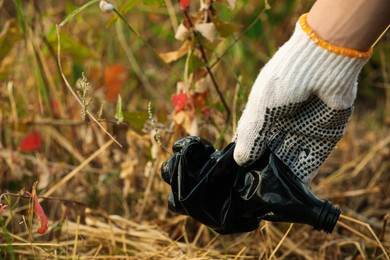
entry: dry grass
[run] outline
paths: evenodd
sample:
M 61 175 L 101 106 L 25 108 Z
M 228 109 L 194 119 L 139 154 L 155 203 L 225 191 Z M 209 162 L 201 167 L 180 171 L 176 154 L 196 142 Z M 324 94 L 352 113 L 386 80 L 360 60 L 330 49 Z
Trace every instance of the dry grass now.
M 314 231 L 310 227 L 296 224 L 262 222 L 258 230 L 245 234 L 222 236 L 189 218 L 172 214 L 167 210 L 165 198 L 170 191 L 159 175 L 160 164 L 170 155 L 155 140 L 156 129 L 161 136 L 161 142 L 164 147 L 170 147 L 173 141 L 185 135 L 185 123 L 180 124 L 172 120 L 172 105 L 168 103 L 186 62 L 177 62 L 170 67 L 162 66 L 155 56 L 121 26 L 103 28 L 110 18 L 91 7 L 84 9 L 56 31 L 56 26 L 68 15 L 73 4 L 80 5 L 79 1 L 57 4 L 35 1 L 37 6 L 25 3 L 22 8 L 26 25 L 23 32 L 17 9 L 12 1 L 0 1 L 0 21 L 4 24 L 0 38 L 0 56 L 0 193 L 13 193 L 2 198 L 1 203 L 9 205 L 0 218 L 0 259 L 389 259 L 390 251 L 389 211 L 390 167 L 390 134 L 389 123 L 390 85 L 389 37 L 378 44 L 376 54 L 362 73 L 357 108 L 344 137 L 313 182 L 311 188 L 320 198 L 328 198 L 343 210 L 343 215 L 333 233 L 328 235 Z M 246 25 L 261 16 L 262 28 L 254 26 L 239 39 L 222 42 L 219 51 L 232 47 L 213 70 L 226 99 L 231 105 L 233 117 L 237 119 L 258 68 L 287 36 L 283 31 L 293 26 L 294 19 L 311 5 L 312 1 L 293 1 L 287 4 L 274 1 L 268 15 L 260 15 L 264 1 L 245 1 L 238 5 L 234 18 Z M 172 30 L 180 17 L 176 11 L 141 5 L 127 16 L 130 22 L 157 51 L 165 52 L 177 45 L 172 36 Z M 200 134 L 222 146 L 231 140 L 235 122 L 225 126 L 223 109 L 216 93 L 212 91 L 208 103 L 213 114 L 211 118 L 198 115 L 197 121 Z M 113 63 L 126 64 L 130 72 L 121 92 L 124 112 L 134 112 L 128 121 L 119 124 L 115 120 L 115 105 L 105 99 L 104 72 Z M 29 210 L 30 200 L 16 193 L 23 189 L 30 190 L 34 181 L 38 181 L 38 192 L 50 223 L 49 230 L 45 235 L 36 234 L 36 221 Z M 75 91 L 76 80 L 81 77 L 80 69 L 84 72 L 92 87 L 86 120 L 82 120 L 81 114 L 83 102 Z M 17 147 L 22 138 L 34 130 L 41 132 L 43 145 L 39 151 L 23 152 Z M 147 104 L 153 100 L 153 122 L 147 114 Z M 167 6 L 172 7 L 176 3 L 166 0 Z M 255 55 L 260 61 L 251 61 Z M 138 126 L 145 118 L 146 124 Z
M 355 118 L 345 138 L 324 167 L 325 173 L 328 169 L 330 174 L 321 174 L 312 188 L 323 197 L 328 197 L 343 209 L 343 215 L 333 234 L 327 235 L 313 231 L 309 227 L 298 225 L 275 224 L 264 222 L 258 231 L 243 235 L 220 236 L 186 217 L 173 215 L 166 210 L 164 201 L 159 200 L 166 197 L 168 191 L 158 174 L 158 160 L 154 162 L 149 176 L 133 176 L 135 184 L 138 178 L 144 179 L 128 201 L 128 216 L 125 209 L 117 210 L 121 216 L 113 214 L 116 210 L 108 205 L 110 197 L 123 193 L 119 190 L 122 185 L 113 187 L 113 183 L 99 184 L 99 176 L 105 175 L 109 170 L 87 168 L 94 160 L 108 161 L 110 157 L 108 150 L 112 149 L 112 140 L 103 145 L 71 171 L 61 162 L 51 164 L 56 173 L 64 172 L 58 179 L 50 178 L 44 196 L 54 195 L 71 201 L 57 201 L 55 197 L 45 200 L 44 204 L 50 219 L 50 232 L 46 235 L 36 235 L 29 239 L 29 229 L 36 230 L 35 226 L 30 227 L 26 222 L 28 215 L 26 207 L 27 200 L 9 202 L 13 209 L 3 213 L 3 225 L 1 249 L 4 258 L 9 260 L 13 256 L 29 259 L 287 259 L 339 259 L 349 257 L 360 259 L 388 259 L 390 249 L 388 225 L 389 213 L 389 201 L 386 193 L 389 187 L 388 161 L 390 139 L 386 128 L 375 133 L 374 140 L 363 142 L 363 146 L 370 145 L 369 149 L 361 148 L 355 160 L 344 162 L 337 171 L 338 164 L 344 149 L 359 149 L 352 143 L 348 142 L 348 136 L 354 133 Z M 78 191 L 91 189 L 90 184 L 85 183 L 89 171 L 93 172 L 94 185 L 101 189 L 95 209 L 76 204 L 71 200 L 88 201 L 86 197 L 79 196 Z M 40 169 L 39 162 L 43 158 L 27 156 L 13 151 L 14 161 L 30 162 Z M 126 202 L 124 198 L 117 199 L 117 207 Z M 1 151 L 1 158 L 8 158 L 7 151 Z

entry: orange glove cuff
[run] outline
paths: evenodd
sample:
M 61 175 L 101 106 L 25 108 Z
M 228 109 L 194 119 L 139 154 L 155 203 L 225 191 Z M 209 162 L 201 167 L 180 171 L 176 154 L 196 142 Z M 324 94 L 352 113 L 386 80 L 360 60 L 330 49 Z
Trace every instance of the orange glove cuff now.
M 331 44 L 323 40 L 311 29 L 307 23 L 307 17 L 308 13 L 302 15 L 299 19 L 299 25 L 300 23 L 302 29 L 306 32 L 310 39 L 316 44 L 324 49 L 336 54 L 346 56 L 353 58 L 368 59 L 372 56 L 372 52 L 373 52 L 372 48 L 366 52 L 359 51 L 351 49 L 345 48 Z

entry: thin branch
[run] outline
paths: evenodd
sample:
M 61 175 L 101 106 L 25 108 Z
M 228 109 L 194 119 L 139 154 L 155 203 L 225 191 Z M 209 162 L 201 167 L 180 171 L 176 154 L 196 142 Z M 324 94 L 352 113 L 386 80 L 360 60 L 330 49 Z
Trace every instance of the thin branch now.
M 47 191 L 46 190 L 45 196 L 48 196 L 58 189 L 60 187 L 66 183 L 77 174 L 86 166 L 93 160 L 109 147 L 114 141 L 114 139 L 111 139 L 103 145 L 96 151 L 83 162 L 76 168 L 69 173 L 57 183 L 53 186 Z
M 151 46 L 147 40 L 143 38 L 141 34 L 136 31 L 126 20 L 124 16 L 115 8 L 114 7 L 113 11 L 124 23 L 130 31 L 138 37 L 146 47 L 148 47 L 152 52 L 176 77 L 177 78 L 179 77 L 177 72 L 167 63 L 163 60 L 157 51 Z
M 194 31 L 194 26 L 191 20 L 187 11 L 188 10 L 183 10 L 184 13 L 187 20 L 189 24 L 192 29 L 193 34 L 198 47 L 201 53 L 202 59 L 205 64 L 206 69 L 212 81 L 214 87 L 220 99 L 221 100 L 226 111 L 226 118 L 225 123 L 229 122 L 231 113 L 230 109 L 220 89 L 212 72 L 211 68 L 208 63 L 208 59 L 206 53 L 202 44 L 198 37 L 198 36 L 195 30 Z
M 350 217 L 342 214 L 340 215 L 340 219 L 346 220 L 360 225 L 367 228 L 367 229 L 371 234 L 374 237 L 375 241 L 374 241 L 366 236 L 360 232 L 356 230 L 344 223 L 339 220 L 338 223 L 340 225 L 354 233 L 363 238 L 367 241 L 369 241 L 374 244 L 375 244 L 380 247 L 385 256 L 387 260 L 390 260 L 389 255 L 388 255 L 386 250 L 380 240 L 375 233 L 369 224 L 366 223 Z
M 70 204 L 77 204 L 78 206 L 87 207 L 87 205 L 81 202 L 80 202 L 73 200 L 65 199 L 57 197 L 45 196 L 36 196 L 40 199 L 49 200 L 59 201 Z M 29 195 L 25 193 L 21 194 L 22 193 L 11 193 L 7 192 L 0 195 L 0 205 L 2 205 L 1 200 L 2 202 L 3 197 L 7 196 L 12 197 L 22 198 L 31 199 L 31 195 Z
M 94 123 L 95 122 L 80 120 L 75 120 L 61 119 L 41 118 L 43 119 L 38 119 L 22 121 L 23 124 L 28 125 L 32 125 L 63 126 L 78 126 L 90 124 Z M 97 121 L 101 123 L 102 122 L 111 124 L 116 125 L 120 125 L 128 127 L 131 126 L 126 122 L 118 122 L 114 120 L 106 119 L 97 119 Z
M 219 63 L 222 59 L 235 45 L 238 41 L 242 39 L 242 37 L 246 35 L 251 28 L 259 21 L 261 17 L 264 13 L 269 7 L 268 5 L 265 5 L 256 18 L 252 21 L 250 25 L 243 30 L 238 36 L 234 38 L 233 42 L 228 46 L 226 48 L 222 53 L 220 56 L 219 54 L 215 61 L 214 61 L 208 66 L 211 68 L 212 68 Z
M 294 224 L 292 223 L 291 223 L 288 229 L 285 233 L 284 235 L 275 248 L 271 254 L 268 259 L 272 259 L 275 255 L 280 247 L 283 243 L 290 232 Z
M 82 102 L 72 88 L 70 84 L 67 80 L 64 73 L 63 72 L 61 63 L 60 46 L 60 38 L 59 27 L 57 24 L 57 29 L 58 49 L 58 55 L 57 60 L 58 58 L 58 64 L 61 76 L 65 84 L 69 90 L 75 98 L 80 105 L 82 106 Z M 105 129 L 98 121 L 93 115 L 92 113 L 87 110 L 86 111 L 86 112 L 91 119 L 102 129 L 104 133 L 105 133 L 117 144 L 121 147 L 123 146 Z
M 383 220 L 381 232 L 378 237 L 379 241 L 383 241 L 386 233 L 386 229 L 388 221 L 390 217 L 390 213 L 388 213 L 384 216 Z M 375 258 L 377 254 L 378 249 L 378 245 L 374 250 L 373 255 L 372 253 L 373 258 Z

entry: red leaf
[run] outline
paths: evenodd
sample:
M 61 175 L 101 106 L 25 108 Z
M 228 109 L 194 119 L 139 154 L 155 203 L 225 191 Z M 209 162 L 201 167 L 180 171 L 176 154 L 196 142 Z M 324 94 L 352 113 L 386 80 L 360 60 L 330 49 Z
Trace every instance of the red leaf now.
M 8 205 L 2 205 L 0 208 L 0 218 L 2 214 L 2 213 L 7 206 Z
M 39 202 L 38 198 L 35 192 L 32 192 L 35 194 L 33 195 L 29 192 L 25 192 L 34 199 L 34 213 L 38 220 L 38 228 L 37 233 L 42 234 L 43 234 L 47 231 L 48 227 L 48 220 L 42 207 Z
M 183 93 L 179 93 L 181 94 L 174 95 L 172 98 L 172 102 L 175 107 L 175 112 L 180 112 L 178 111 L 184 110 L 182 109 L 186 106 L 188 99 L 188 98 L 187 94 Z
M 191 0 L 180 0 L 180 6 L 181 10 L 186 11 L 189 9 Z
M 53 113 L 54 115 L 59 117 L 61 115 L 60 108 L 60 104 L 59 100 L 55 99 L 51 99 L 50 101 L 50 105 Z
M 195 106 L 199 108 L 202 113 L 208 116 L 210 112 L 208 107 L 207 104 L 206 100 L 208 95 L 208 92 L 205 92 L 201 93 L 195 93 L 193 96 L 193 102 Z
M 20 150 L 25 151 L 37 151 L 41 148 L 42 142 L 39 132 L 35 131 L 30 134 L 24 137 L 20 144 L 19 145 Z
M 128 77 L 128 69 L 122 64 L 115 64 L 105 68 L 104 73 L 104 84 L 107 89 L 106 95 L 106 99 L 109 101 L 116 102 L 118 95 L 121 90 L 123 84 L 124 84 Z

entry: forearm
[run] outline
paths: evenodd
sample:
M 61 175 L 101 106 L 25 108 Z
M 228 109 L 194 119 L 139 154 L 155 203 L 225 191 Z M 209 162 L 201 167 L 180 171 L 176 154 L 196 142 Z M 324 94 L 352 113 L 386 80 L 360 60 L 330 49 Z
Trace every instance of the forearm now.
M 315 33 L 322 39 L 330 43 L 341 47 L 353 49 L 361 51 L 367 51 L 387 27 L 390 23 L 390 0 L 317 0 L 310 11 L 307 20 L 308 24 Z

